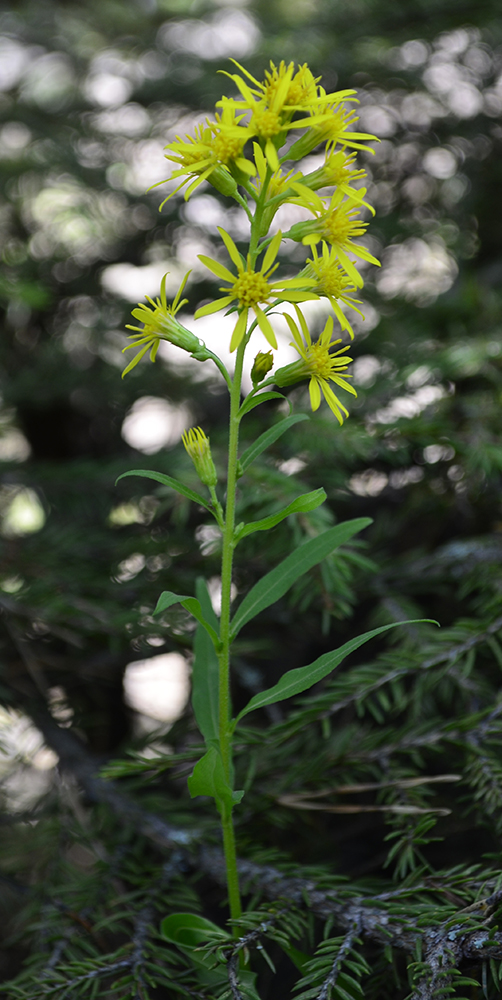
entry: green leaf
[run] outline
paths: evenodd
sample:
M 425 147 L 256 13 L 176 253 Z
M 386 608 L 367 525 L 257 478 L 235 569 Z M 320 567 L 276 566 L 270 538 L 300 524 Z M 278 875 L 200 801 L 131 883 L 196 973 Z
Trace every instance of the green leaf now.
M 284 400 L 285 398 L 283 394 L 273 391 L 263 392 L 257 395 L 248 396 L 241 406 L 238 412 L 238 417 L 241 418 L 255 407 L 266 401 L 274 399 L 279 399 Z
M 178 595 L 172 592 L 166 591 L 161 593 L 154 611 L 153 615 L 159 614 L 166 610 L 174 604 L 179 603 L 195 617 L 198 622 L 202 625 L 210 637 L 215 649 L 219 650 L 221 644 L 218 632 L 215 629 L 206 619 L 203 615 L 199 601 L 194 597 L 183 595 Z
M 243 626 L 259 613 L 282 597 L 295 581 L 339 546 L 349 540 L 353 535 L 367 527 L 372 521 L 368 518 L 358 518 L 340 524 L 305 542 L 256 584 L 246 596 L 237 610 L 231 625 L 232 641 Z
M 174 913 L 163 919 L 161 923 L 161 934 L 169 942 L 188 949 L 197 948 L 203 943 L 208 942 L 214 943 L 218 941 L 227 942 L 232 939 L 229 934 L 216 924 L 198 915 L 189 913 Z
M 218 809 L 223 818 L 228 817 L 234 805 L 240 803 L 245 791 L 233 791 L 225 776 L 224 768 L 220 753 L 216 746 L 212 745 L 194 767 L 193 773 L 188 779 L 189 794 L 192 798 L 200 795 L 214 797 Z
M 192 705 L 195 717 L 200 730 L 207 744 L 212 740 L 218 738 L 218 701 L 219 679 L 219 662 L 212 642 L 203 626 L 199 624 L 196 631 L 194 642 L 194 658 L 192 668 Z M 206 620 L 216 631 L 219 627 L 218 620 L 213 610 L 206 583 L 201 577 L 196 580 L 196 594 L 203 614 Z
M 256 531 L 266 530 L 274 527 L 291 514 L 296 513 L 305 513 L 314 510 L 323 503 L 326 498 L 326 494 L 323 488 L 302 495 L 290 503 L 287 507 L 276 513 L 260 520 L 243 525 L 235 534 L 235 544 L 248 535 Z
M 285 673 L 276 685 L 254 696 L 236 718 L 235 724 L 246 715 L 255 710 L 302 693 L 324 678 L 352 652 L 374 637 L 400 625 L 412 624 L 425 622 L 439 624 L 433 620 L 423 619 L 417 620 L 398 622 L 385 625 L 365 633 L 349 641 L 337 649 L 324 654 L 312 663 L 301 668 L 296 668 Z
M 240 464 L 242 472 L 265 450 L 280 437 L 291 427 L 300 422 L 310 419 L 308 415 L 304 413 L 292 415 L 281 420 L 257 438 L 255 442 L 244 451 L 240 458 Z
M 312 960 L 313 957 L 299 950 L 291 944 L 287 946 L 281 943 L 280 947 L 302 974 L 306 971 L 306 964 Z
M 155 471 L 147 470 L 131 470 L 120 475 L 115 483 L 126 477 L 134 475 L 154 480 L 175 490 L 186 498 L 198 504 L 204 506 L 208 511 L 213 512 L 212 504 L 203 497 L 200 494 L 186 486 L 178 480 L 169 476 Z

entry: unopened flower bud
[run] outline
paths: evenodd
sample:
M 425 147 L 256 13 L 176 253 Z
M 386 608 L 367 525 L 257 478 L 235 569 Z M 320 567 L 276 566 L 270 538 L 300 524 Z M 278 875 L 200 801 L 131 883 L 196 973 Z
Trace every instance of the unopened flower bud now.
M 234 197 L 238 192 L 237 182 L 228 170 L 221 166 L 217 166 L 209 175 L 207 178 L 208 182 L 218 191 L 223 195 L 229 197 Z
M 261 383 L 273 366 L 273 356 L 271 351 L 266 353 L 260 352 L 256 355 L 251 372 L 251 379 L 254 386 Z
M 203 431 L 200 427 L 196 427 L 182 433 L 182 438 L 183 444 L 187 452 L 192 460 L 198 475 L 202 483 L 210 488 L 216 486 L 217 480 L 217 473 L 212 459 L 209 440 Z

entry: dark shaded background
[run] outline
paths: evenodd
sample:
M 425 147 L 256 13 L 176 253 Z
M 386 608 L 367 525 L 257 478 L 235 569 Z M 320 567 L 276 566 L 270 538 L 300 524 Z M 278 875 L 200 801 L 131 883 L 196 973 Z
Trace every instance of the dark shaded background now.
M 362 128 L 381 137 L 374 156 L 361 155 L 370 178 L 368 197 L 376 209 L 367 244 L 384 264 L 365 281 L 366 322 L 355 323 L 355 379 L 359 396 L 342 431 L 325 407 L 279 442 L 251 474 L 239 517 L 262 516 L 303 490 L 326 487 L 327 509 L 276 529 L 265 552 L 251 538 L 243 545 L 236 583 L 243 592 L 310 530 L 346 517 L 369 515 L 375 520 L 363 540 L 335 557 L 243 633 L 236 660 L 236 705 L 263 683 L 367 628 L 404 617 L 434 617 L 446 629 L 440 639 L 426 626 L 402 641 L 415 649 L 479 633 L 500 614 L 502 330 L 501 256 L 502 28 L 498 4 L 423 0 L 396 5 L 377 0 L 220 3 L 150 0 L 77 4 L 39 2 L 0 6 L 0 216 L 2 333 L 0 339 L 0 607 L 0 696 L 5 707 L 33 715 L 48 697 L 102 762 L 141 742 L 133 712 L 123 703 L 122 676 L 128 662 L 164 652 L 188 652 L 192 626 L 182 612 L 170 612 L 160 623 L 151 616 L 160 588 L 192 593 L 196 575 L 218 575 L 218 547 L 208 539 L 203 513 L 167 491 L 116 477 L 129 468 L 146 466 L 194 480 L 177 438 L 148 457 L 129 446 L 120 431 L 136 400 L 165 397 L 178 415 L 188 403 L 193 423 L 203 423 L 223 470 L 227 402 L 219 385 L 171 362 L 144 363 L 122 382 L 124 330 L 132 305 L 116 284 L 159 276 L 177 260 L 182 271 L 217 242 L 216 224 L 240 225 L 214 190 L 204 185 L 188 204 L 175 197 L 158 213 L 161 189 L 145 190 L 168 173 L 161 149 L 177 131 L 191 131 L 197 115 L 207 114 L 230 83 L 215 73 L 234 55 L 260 78 L 269 60 L 307 61 L 329 90 L 354 86 L 360 91 Z M 356 872 L 379 863 L 364 826 L 347 828 L 346 863 Z M 497 700 L 499 666 L 489 656 L 470 711 Z M 199 270 L 189 286 L 189 313 L 215 290 Z M 377 723 L 412 725 L 383 704 L 373 712 Z M 273 407 L 249 420 L 250 437 L 277 416 Z M 8 738 L 5 799 L 19 757 Z M 27 866 L 7 841 L 5 869 Z M 461 709 L 446 692 L 439 710 L 445 719 Z M 479 837 L 464 831 L 469 857 L 479 857 Z M 304 388 L 290 394 L 296 411 L 309 406 Z M 299 754 L 293 786 L 311 765 Z M 11 712 L 4 719 L 7 734 L 19 717 Z M 308 856 L 309 833 L 300 847 Z

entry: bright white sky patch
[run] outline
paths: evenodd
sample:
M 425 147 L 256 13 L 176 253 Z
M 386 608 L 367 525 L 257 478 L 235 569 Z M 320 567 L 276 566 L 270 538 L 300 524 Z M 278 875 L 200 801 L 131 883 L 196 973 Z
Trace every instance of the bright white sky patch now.
M 255 21 L 247 12 L 232 9 L 219 11 L 205 21 L 192 19 L 166 22 L 160 30 L 160 35 L 163 43 L 167 48 L 189 52 L 203 59 L 214 59 L 230 56 L 239 59 L 252 53 L 255 49 L 261 36 Z
M 183 273 L 177 263 L 172 260 L 165 260 L 138 267 L 129 263 L 120 263 L 108 266 L 103 272 L 101 279 L 102 285 L 107 291 L 120 296 L 133 303 L 144 302 L 146 295 L 156 299 L 160 294 L 160 284 L 163 276 L 168 272 L 166 283 L 166 295 L 168 299 L 173 298 L 177 292 Z
M 422 307 L 431 304 L 439 294 L 443 293 L 451 287 L 458 273 L 457 264 L 442 242 L 437 238 L 427 241 L 413 237 L 406 240 L 401 244 L 388 247 L 384 255 L 382 270 L 376 277 L 376 283 L 378 290 L 383 297 L 391 299 L 401 294 L 408 301 L 413 301 Z
M 146 454 L 154 454 L 164 447 L 172 446 L 179 442 L 182 432 L 190 427 L 192 422 L 192 417 L 188 408 L 183 404 L 176 406 L 159 397 L 148 397 L 142 397 L 136 401 L 124 420 L 121 433 L 125 441 L 132 447 Z
M 3 515 L 1 531 L 4 536 L 9 537 L 21 536 L 39 531 L 45 524 L 46 517 L 41 503 L 35 491 L 28 488 L 14 489 L 12 499 L 8 503 L 8 486 L 5 493 L 8 504 Z
M 155 656 L 148 659 L 132 662 L 126 667 L 123 684 L 126 703 L 136 711 L 160 722 L 174 722 L 184 709 L 189 695 L 189 670 L 185 658 L 176 652 Z

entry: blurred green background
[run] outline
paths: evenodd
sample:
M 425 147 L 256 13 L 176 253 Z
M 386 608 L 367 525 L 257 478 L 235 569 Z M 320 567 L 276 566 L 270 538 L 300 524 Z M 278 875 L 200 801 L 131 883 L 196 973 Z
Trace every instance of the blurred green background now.
M 310 519 L 294 518 L 274 531 L 264 552 L 251 538 L 241 548 L 235 583 L 241 593 L 310 531 L 351 516 L 369 515 L 375 520 L 362 541 L 346 549 L 243 634 L 236 656 L 236 704 L 268 679 L 379 623 L 424 615 L 465 636 L 477 634 L 500 613 L 502 534 L 501 482 L 502 322 L 502 22 L 497 1 L 407 0 L 398 5 L 379 0 L 131 0 L 78 3 L 21 0 L 0 6 L 0 306 L 0 696 L 5 708 L 5 736 L 46 697 L 58 719 L 70 720 L 100 761 L 142 741 L 164 716 L 124 698 L 123 677 L 127 664 L 166 654 L 188 655 L 193 629 L 185 612 L 172 610 L 158 622 L 151 614 L 161 588 L 190 594 L 200 573 L 218 590 L 218 539 L 202 512 L 167 490 L 131 478 L 114 483 L 126 469 L 148 467 L 196 481 L 180 442 L 182 428 L 200 423 L 208 434 L 223 475 L 227 400 L 217 377 L 168 348 L 121 380 L 130 310 L 145 294 L 156 295 L 166 270 L 174 290 L 185 269 L 193 268 L 183 320 L 189 324 L 197 305 L 216 291 L 196 255 L 215 252 L 220 224 L 238 241 L 245 233 L 241 214 L 205 183 L 187 203 L 178 195 L 157 211 L 170 187 L 150 188 L 170 174 L 162 149 L 177 134 L 189 132 L 233 86 L 222 74 L 234 56 L 260 79 L 270 60 L 307 62 L 328 90 L 358 88 L 362 129 L 380 137 L 373 155 L 361 154 L 377 216 L 368 229 L 367 245 L 383 265 L 365 270 L 365 321 L 355 318 L 354 371 L 358 400 L 349 399 L 350 419 L 341 430 L 325 406 L 276 444 L 249 477 L 239 516 L 263 516 L 303 490 L 325 486 L 329 504 Z M 212 349 L 227 351 L 228 327 L 214 323 L 200 330 Z M 271 405 L 248 420 L 249 439 L 281 414 Z M 10 809 L 8 785 L 17 745 L 6 752 L 3 795 Z M 309 410 L 306 386 L 289 393 L 295 411 Z M 313 329 L 321 327 L 321 314 L 312 314 Z
M 500 212 L 502 82 L 501 25 L 496 3 L 470 4 L 294 1 L 236 3 L 170 0 L 83 4 L 40 2 L 1 6 L 0 32 L 1 200 L 0 480 L 2 621 L 33 643 L 50 687 L 62 688 L 93 748 L 107 753 L 129 735 L 131 722 L 121 697 L 123 667 L 133 659 L 184 648 L 189 638 L 184 619 L 159 626 L 149 615 L 161 586 L 189 593 L 195 575 L 218 576 L 217 544 L 201 513 L 167 492 L 132 479 L 113 485 L 117 475 L 131 467 L 149 467 L 194 477 L 179 443 L 182 427 L 202 422 L 217 450 L 223 445 L 227 400 L 215 376 L 170 348 L 154 367 L 146 361 L 123 381 L 125 325 L 135 302 L 158 292 L 161 275 L 169 270 L 173 291 L 185 269 L 193 268 L 185 319 L 215 290 L 196 257 L 215 248 L 219 223 L 237 238 L 245 234 L 241 215 L 206 184 L 186 204 L 179 195 L 157 210 L 170 187 L 147 189 L 170 174 L 162 148 L 175 134 L 189 132 L 233 85 L 216 71 L 230 68 L 233 55 L 260 78 L 270 59 L 307 61 L 328 89 L 358 88 L 362 128 L 380 137 L 373 156 L 361 155 L 370 178 L 368 197 L 377 209 L 366 240 L 384 266 L 366 269 L 365 322 L 355 321 L 354 370 L 359 396 L 342 431 L 325 408 L 278 445 L 249 484 L 248 507 L 264 509 L 296 491 L 297 481 L 327 488 L 333 517 L 371 514 L 370 554 L 380 567 L 377 578 L 355 563 L 297 599 L 306 614 L 300 629 L 312 641 L 346 613 L 355 600 L 348 577 L 356 573 L 358 601 L 366 599 L 364 614 L 404 597 L 447 625 L 465 610 L 456 585 L 438 586 L 436 576 L 496 578 L 500 546 L 501 235 Z M 10 631 L 3 639 L 2 695 L 12 705 L 25 699 L 27 679 Z M 237 582 L 244 589 L 302 528 L 279 528 L 266 555 L 249 548 Z M 215 350 L 227 351 L 228 329 L 214 324 L 201 331 Z M 280 639 L 297 649 L 298 627 L 285 607 Z M 277 415 L 272 410 L 249 423 L 250 436 Z M 291 394 L 296 408 L 309 408 L 302 388 Z

